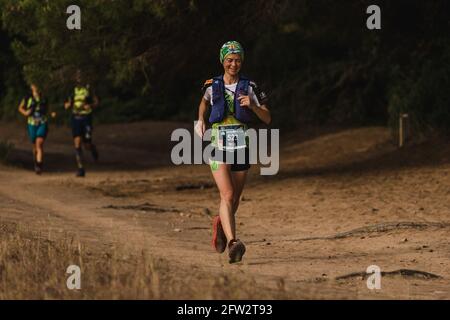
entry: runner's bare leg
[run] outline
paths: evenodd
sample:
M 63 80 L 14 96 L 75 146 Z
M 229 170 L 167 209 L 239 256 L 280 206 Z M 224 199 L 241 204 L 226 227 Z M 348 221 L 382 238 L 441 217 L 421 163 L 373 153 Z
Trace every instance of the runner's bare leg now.
M 233 214 L 236 215 L 240 202 L 240 200 L 245 184 L 247 176 L 248 170 L 244 170 L 246 171 L 240 171 L 232 172 L 232 177 L 234 188 L 233 210 Z
M 212 170 L 212 174 L 219 190 L 221 200 L 220 202 L 219 213 L 222 227 L 227 238 L 228 242 L 235 238 L 235 222 L 233 210 L 234 194 L 234 187 L 232 177 L 230 170 L 230 165 L 224 164 L 219 164 L 217 170 Z

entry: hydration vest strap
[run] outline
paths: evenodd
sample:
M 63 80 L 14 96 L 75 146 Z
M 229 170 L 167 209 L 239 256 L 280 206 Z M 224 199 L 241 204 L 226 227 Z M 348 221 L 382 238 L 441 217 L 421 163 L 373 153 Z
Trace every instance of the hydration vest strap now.
M 223 76 L 213 77 L 212 89 L 213 95 L 213 102 L 212 109 L 210 117 L 210 123 L 216 123 L 222 121 L 225 115 L 225 108 L 227 107 L 225 99 L 225 86 Z M 238 83 L 236 87 L 236 91 L 234 97 L 234 114 L 236 115 L 236 119 L 242 122 L 246 123 L 251 121 L 251 112 L 245 108 L 241 107 L 238 99 L 237 99 L 239 95 L 248 95 L 248 91 L 250 80 L 244 77 L 239 77 Z

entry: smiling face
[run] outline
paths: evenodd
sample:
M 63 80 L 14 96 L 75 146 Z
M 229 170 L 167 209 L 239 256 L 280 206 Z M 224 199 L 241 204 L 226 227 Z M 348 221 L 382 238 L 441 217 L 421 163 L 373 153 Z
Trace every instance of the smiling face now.
M 242 60 L 240 55 L 238 54 L 232 53 L 234 54 L 228 54 L 224 59 L 223 65 L 225 74 L 234 77 L 238 75 L 240 71 L 242 64 Z

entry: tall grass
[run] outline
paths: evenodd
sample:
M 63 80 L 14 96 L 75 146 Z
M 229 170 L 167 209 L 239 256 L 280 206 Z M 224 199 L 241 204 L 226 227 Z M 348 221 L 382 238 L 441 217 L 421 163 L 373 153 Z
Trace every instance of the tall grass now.
M 243 280 L 231 275 L 208 276 L 196 274 L 189 270 L 180 273 L 180 267 L 175 274 L 167 263 L 160 259 L 155 259 L 148 251 L 140 250 L 133 253 L 119 245 L 114 245 L 105 250 L 101 249 L 97 246 L 85 245 L 73 236 L 65 235 L 57 239 L 51 239 L 50 235 L 28 230 L 24 227 L 9 223 L 0 223 L 0 299 L 236 299 L 283 298 L 282 292 L 274 294 L 257 288 L 253 279 Z M 78 265 L 81 270 L 81 290 L 71 290 L 67 288 L 67 280 L 71 275 L 66 273 L 68 265 Z

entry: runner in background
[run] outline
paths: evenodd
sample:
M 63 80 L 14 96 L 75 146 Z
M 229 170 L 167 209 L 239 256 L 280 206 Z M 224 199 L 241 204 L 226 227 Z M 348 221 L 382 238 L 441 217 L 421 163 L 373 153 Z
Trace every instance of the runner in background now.
M 28 135 L 33 147 L 33 153 L 34 169 L 36 174 L 40 175 L 43 169 L 44 151 L 44 143 L 48 133 L 48 113 L 49 109 L 47 100 L 42 93 L 36 84 L 32 83 L 30 86 L 30 93 L 25 97 L 21 101 L 18 109 L 21 114 L 27 118 L 27 129 Z M 56 113 L 51 113 L 52 117 L 55 117 Z
M 97 96 L 92 91 L 89 85 L 83 83 L 81 71 L 77 69 L 76 76 L 76 85 L 72 94 L 64 105 L 66 110 L 71 109 L 72 113 L 71 118 L 72 134 L 74 141 L 74 143 L 77 167 L 78 167 L 76 175 L 84 178 L 85 174 L 82 145 L 91 152 L 94 161 L 98 161 L 99 155 L 96 147 L 92 141 L 93 128 L 92 121 L 92 113 L 99 103 Z

